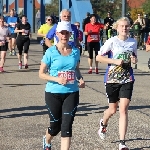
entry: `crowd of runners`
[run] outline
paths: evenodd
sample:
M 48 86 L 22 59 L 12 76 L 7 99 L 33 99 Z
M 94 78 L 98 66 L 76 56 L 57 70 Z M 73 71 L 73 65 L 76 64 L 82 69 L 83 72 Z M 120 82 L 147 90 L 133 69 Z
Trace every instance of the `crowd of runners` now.
M 56 24 L 52 16 L 47 16 L 45 24 L 41 25 L 37 33 L 38 35 L 43 37 L 43 39 L 40 43 L 43 48 L 43 59 L 42 57 L 39 73 L 39 77 L 47 81 L 45 92 L 45 101 L 49 113 L 50 125 L 47 129 L 44 137 L 43 138 L 43 150 L 52 150 L 51 140 L 61 131 L 61 150 L 69 150 L 71 144 L 72 130 L 72 126 L 79 102 L 79 88 L 85 88 L 85 83 L 80 71 L 80 56 L 82 53 L 82 49 L 83 35 L 85 35 L 85 47 L 88 51 L 89 56 L 88 60 L 89 68 L 88 73 L 91 74 L 94 72 L 99 75 L 98 62 L 104 63 L 108 64 L 104 78 L 109 108 L 104 111 L 104 115 L 102 119 L 100 119 L 100 125 L 98 130 L 98 134 L 101 139 L 106 139 L 108 121 L 112 115 L 116 113 L 119 104 L 119 111 L 120 115 L 119 122 L 119 133 L 120 137 L 119 150 L 129 150 L 125 143 L 125 136 L 127 131 L 128 119 L 128 108 L 131 100 L 134 83 L 134 74 L 130 63 L 137 64 L 137 52 L 138 40 L 132 37 L 130 33 L 131 26 L 135 26 L 140 20 L 139 16 L 135 23 L 128 17 L 123 17 L 115 21 L 111 16 L 111 12 L 108 12 L 108 16 L 104 20 L 104 24 L 97 21 L 97 15 L 87 13 L 87 17 L 83 23 L 83 33 L 80 29 L 80 23 L 78 22 L 71 24 L 71 12 L 65 8 L 60 14 L 60 19 L 61 21 Z M 30 44 L 31 30 L 30 24 L 27 21 L 26 16 L 22 16 L 21 21 L 14 15 L 14 10 L 10 10 L 10 16 L 6 19 L 0 16 L 0 49 L 1 53 L 0 72 L 4 72 L 4 65 L 7 48 L 10 55 L 16 55 L 15 47 L 17 46 L 18 52 L 18 68 L 22 70 L 22 50 L 24 53 L 24 68 L 28 69 L 28 52 Z M 103 33 L 102 30 L 106 30 L 107 40 L 104 44 L 101 37 Z M 144 37 L 147 45 L 150 45 L 150 41 L 146 31 L 147 35 Z M 93 58 L 95 62 L 95 67 L 93 70 Z M 96 54 L 93 56 L 93 51 Z

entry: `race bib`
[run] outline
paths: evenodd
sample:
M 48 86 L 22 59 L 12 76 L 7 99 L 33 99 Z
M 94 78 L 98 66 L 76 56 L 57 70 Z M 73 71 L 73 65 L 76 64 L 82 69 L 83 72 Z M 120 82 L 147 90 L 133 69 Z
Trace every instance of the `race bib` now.
M 98 35 L 92 35 L 90 36 L 92 40 L 98 40 Z
M 67 79 L 67 84 L 74 84 L 75 78 L 75 72 L 73 71 L 59 71 L 58 73 L 58 77 L 63 77 Z
M 29 30 L 25 30 L 24 35 L 28 35 L 29 34 Z
M 13 27 L 15 27 L 17 25 L 14 23 L 8 23 Z
M 130 60 L 130 54 L 128 53 L 122 53 L 124 54 L 119 54 L 118 59 L 120 59 L 124 60 L 124 63 L 128 63 Z
M 74 42 L 74 32 L 73 31 L 70 37 L 69 40 L 70 41 Z

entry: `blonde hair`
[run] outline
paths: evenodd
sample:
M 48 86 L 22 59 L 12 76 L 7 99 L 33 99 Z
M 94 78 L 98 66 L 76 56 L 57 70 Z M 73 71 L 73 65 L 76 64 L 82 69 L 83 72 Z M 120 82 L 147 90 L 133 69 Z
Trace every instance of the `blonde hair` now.
M 120 21 L 127 21 L 130 26 L 130 22 L 128 18 L 126 17 L 121 17 L 121 18 L 117 20 L 117 21 L 113 23 L 113 27 L 112 28 L 116 30 Z

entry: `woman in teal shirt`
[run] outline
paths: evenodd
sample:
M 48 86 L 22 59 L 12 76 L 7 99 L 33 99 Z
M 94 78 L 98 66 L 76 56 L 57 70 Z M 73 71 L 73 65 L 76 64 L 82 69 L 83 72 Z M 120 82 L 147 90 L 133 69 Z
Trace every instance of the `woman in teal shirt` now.
M 48 81 L 46 85 L 45 92 L 45 99 L 47 108 L 48 108 L 50 120 L 50 128 L 49 126 L 46 132 L 46 142 L 44 142 L 44 150 L 51 150 L 51 142 L 52 138 L 58 134 L 61 130 L 61 150 L 69 150 L 72 134 L 72 125 L 79 101 L 79 87 L 84 88 L 85 86 L 84 82 L 79 70 L 80 51 L 77 48 L 73 47 L 71 48 L 68 44 L 69 38 L 71 34 L 72 30 L 71 29 L 71 24 L 68 22 L 63 21 L 58 23 L 56 31 L 57 37 L 59 38 L 59 42 L 54 46 L 50 47 L 46 52 L 42 59 L 39 73 L 39 77 Z M 49 67 L 49 74 L 45 74 L 45 69 Z

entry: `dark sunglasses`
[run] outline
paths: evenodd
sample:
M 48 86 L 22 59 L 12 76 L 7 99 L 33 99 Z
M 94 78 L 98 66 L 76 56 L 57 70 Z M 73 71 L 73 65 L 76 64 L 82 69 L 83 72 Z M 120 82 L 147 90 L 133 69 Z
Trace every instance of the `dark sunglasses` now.
M 76 25 L 74 26 L 80 27 L 80 25 Z
M 47 21 L 52 21 L 52 19 L 47 19 Z

